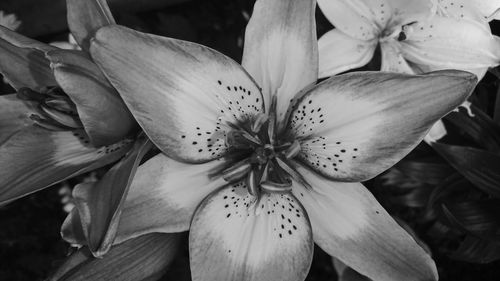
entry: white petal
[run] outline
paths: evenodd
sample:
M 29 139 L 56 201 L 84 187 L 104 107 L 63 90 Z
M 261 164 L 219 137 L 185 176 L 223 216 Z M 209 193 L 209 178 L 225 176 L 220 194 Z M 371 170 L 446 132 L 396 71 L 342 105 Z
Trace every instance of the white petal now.
M 263 280 L 284 281 L 301 281 L 305 279 L 312 260 L 313 244 L 309 221 L 301 205 L 292 194 L 261 194 L 260 198 L 254 197 L 248 193 L 244 184 L 237 184 L 213 193 L 199 206 L 193 219 L 189 238 L 191 269 L 192 276 L 194 281 L 259 281 Z
M 437 273 L 435 265 L 431 258 L 415 241 L 407 232 L 400 227 L 382 207 L 365 187 L 359 183 L 343 183 L 330 181 L 303 167 L 299 167 L 299 171 L 313 188 L 309 190 L 295 183 L 293 187 L 293 193 L 304 205 L 310 218 L 315 242 L 324 250 L 331 255 L 339 259 L 360 273 L 367 276 L 376 281 L 388 281 L 437 280 Z
M 215 50 L 194 43 L 142 33 L 124 27 L 111 25 L 99 29 L 90 49 L 93 58 L 120 94 L 138 122 L 155 144 L 170 157 L 196 163 L 204 162 L 220 157 L 226 151 L 225 142 L 225 135 L 229 128 L 228 123 L 238 124 L 246 121 L 264 110 L 262 95 L 257 86 L 239 64 Z
M 427 66 L 431 71 L 445 69 L 451 69 L 466 70 L 492 67 L 500 64 L 500 38 L 491 34 L 488 27 L 485 24 L 466 19 L 460 20 L 439 16 L 435 16 L 427 21 L 419 22 L 411 26 L 406 34 L 406 39 L 401 42 L 401 50 L 405 58 L 410 61 L 417 64 Z
M 392 11 L 391 7 L 386 0 L 318 0 L 318 4 L 322 11 L 330 22 L 337 28 L 349 35 L 360 40 L 370 40 L 379 36 L 386 26 L 392 15 Z
M 480 10 L 480 2 L 492 2 L 487 0 L 478 0 L 480 1 L 472 0 L 432 0 L 434 5 L 433 9 L 437 15 L 448 17 L 453 17 L 457 19 L 463 19 L 465 18 L 480 21 L 486 21 L 487 17 L 495 11 L 493 9 L 489 14 L 485 14 L 488 12 Z
M 323 78 L 328 76 L 332 76 L 345 71 L 361 67 L 368 63 L 372 58 L 377 44 L 377 40 L 372 40 L 368 41 L 356 39 L 342 32 L 338 29 L 335 29 L 328 32 L 321 37 L 318 42 L 319 58 L 319 77 Z
M 289 124 L 290 132 L 301 144 L 301 152 L 298 156 L 303 163 L 325 176 L 343 181 L 361 181 L 370 179 L 396 163 L 420 142 L 433 123 L 462 103 L 471 92 L 477 80 L 473 74 L 459 71 L 442 71 L 420 76 L 393 73 L 373 72 L 357 72 L 332 77 L 310 90 L 296 106 L 290 117 Z
M 203 199 L 214 190 L 226 184 L 220 177 L 210 177 L 221 161 L 214 161 L 203 164 L 187 164 L 175 161 L 162 154 L 159 154 L 146 162 L 139 167 L 134 178 L 124 205 L 117 233 L 116 241 L 122 241 L 148 233 L 155 232 L 179 232 L 188 230 L 191 220 L 196 208 Z
M 269 109 L 272 96 L 276 95 L 278 99 L 277 110 L 278 126 L 281 128 L 291 100 L 296 96 L 298 92 L 308 85 L 316 82 L 318 75 L 318 59 L 315 20 L 314 14 L 315 10 L 315 1 L 311 0 L 260 0 L 256 2 L 252 16 L 246 29 L 243 59 L 242 65 L 252 76 L 262 89 L 266 105 Z
M 381 71 L 394 72 L 400 73 L 415 74 L 415 72 L 408 63 L 403 56 L 400 50 L 400 46 L 399 42 L 392 42 L 390 43 L 382 43 L 381 46 L 382 60 L 381 67 Z

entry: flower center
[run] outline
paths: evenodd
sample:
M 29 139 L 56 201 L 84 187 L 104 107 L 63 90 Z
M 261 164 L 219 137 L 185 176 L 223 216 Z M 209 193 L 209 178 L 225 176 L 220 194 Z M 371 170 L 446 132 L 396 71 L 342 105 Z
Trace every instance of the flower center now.
M 228 182 L 234 182 L 245 180 L 248 190 L 251 195 L 258 196 L 262 190 L 270 192 L 290 192 L 292 184 L 292 178 L 300 181 L 301 177 L 295 170 L 289 161 L 298 155 L 301 149 L 299 142 L 295 140 L 289 140 L 283 136 L 278 137 L 276 133 L 276 120 L 275 115 L 260 114 L 252 120 L 239 126 L 231 125 L 234 129 L 226 135 L 226 143 L 229 148 L 228 158 L 230 166 L 223 171 L 223 178 Z
M 32 113 L 29 117 L 35 124 L 46 129 L 57 131 L 66 130 L 71 130 L 83 128 L 83 126 L 79 118 L 75 104 L 70 99 L 59 87 L 49 87 L 39 92 L 37 92 L 28 88 L 20 88 L 17 94 L 17 97 L 22 100 L 26 100 L 38 103 L 39 114 Z

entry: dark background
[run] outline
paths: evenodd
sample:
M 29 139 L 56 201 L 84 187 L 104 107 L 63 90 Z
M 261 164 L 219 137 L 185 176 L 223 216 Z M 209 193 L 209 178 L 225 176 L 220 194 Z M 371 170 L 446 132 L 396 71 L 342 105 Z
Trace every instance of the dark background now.
M 252 9 L 254 0 L 142 0 L 109 0 L 111 9 L 118 23 L 147 32 L 197 42 L 213 48 L 239 61 L 241 60 L 244 30 Z M 0 280 L 44 280 L 70 252 L 70 246 L 59 237 L 60 226 L 66 215 L 61 202 L 62 196 L 58 193 L 62 185 L 57 185 L 0 208 Z M 68 34 L 65 15 L 65 0 L 0 0 L 0 9 L 8 13 L 15 13 L 22 22 L 19 32 L 44 42 L 66 41 Z M 417 227 L 417 233 L 432 249 L 442 281 L 478 280 L 489 281 L 500 280 L 500 261 L 487 264 L 476 264 L 453 260 L 436 249 L 439 245 Z M 307 280 L 336 280 L 336 276 L 329 256 L 316 246 L 313 264 Z M 189 280 L 189 262 L 187 240 L 166 276 L 161 280 Z M 395 206 L 381 198 L 382 203 L 393 214 L 411 221 L 418 218 L 419 214 L 407 209 Z M 318 37 L 332 27 L 318 9 L 317 14 Z M 7 94 L 13 90 L 3 84 L 0 88 L 0 93 Z M 376 70 L 380 59 L 376 57 L 369 67 Z M 498 34 L 498 26 L 495 22 L 492 26 L 494 33 Z M 68 185 L 74 185 L 78 181 L 72 181 Z M 384 193 L 374 193 L 379 197 Z M 367 186 L 374 187 L 371 181 Z M 486 79 L 493 79 L 487 75 Z

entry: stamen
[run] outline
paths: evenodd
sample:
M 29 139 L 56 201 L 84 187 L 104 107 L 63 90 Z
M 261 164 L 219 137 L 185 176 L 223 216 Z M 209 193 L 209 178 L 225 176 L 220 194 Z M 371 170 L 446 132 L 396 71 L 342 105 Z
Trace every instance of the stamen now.
M 31 114 L 29 117 L 34 123 L 34 124 L 46 129 L 54 131 L 63 131 L 67 130 L 67 128 L 63 128 L 60 124 L 58 124 L 55 122 L 54 121 L 41 118 L 40 116 L 35 114 Z
M 252 132 L 257 133 L 258 133 L 264 124 L 268 121 L 268 117 L 267 115 L 263 113 L 259 113 L 251 128 Z
M 248 191 L 251 195 L 256 196 L 258 195 L 258 191 L 259 183 L 255 172 L 252 168 L 248 174 L 247 177 L 246 182 L 248 189 Z
M 286 162 L 281 159 L 282 158 L 277 157 L 276 160 L 276 161 L 280 168 L 281 168 L 296 181 L 301 184 L 305 186 L 307 188 L 311 188 L 311 187 L 307 181 L 293 168 Z
M 292 187 L 291 182 L 287 183 L 279 183 L 267 181 L 260 184 L 261 188 L 266 191 L 276 193 L 286 193 L 291 191 Z
M 237 131 L 232 131 L 228 133 L 226 137 L 226 141 L 227 145 L 236 148 L 248 148 L 254 146 L 258 146 L 262 145 L 262 144 L 259 139 L 256 138 L 252 136 L 247 132 L 245 131 L 239 130 Z
M 45 115 L 55 121 L 67 127 L 75 129 L 82 128 L 83 126 L 79 119 L 76 117 L 69 115 L 66 114 L 54 109 L 47 107 L 42 104 L 40 108 Z
M 223 171 L 222 174 L 223 179 L 227 181 L 228 182 L 233 182 L 238 181 L 244 177 L 251 169 L 251 165 L 246 158 L 245 160 L 241 161 L 233 166 Z
M 63 112 L 75 115 L 77 115 L 77 112 L 76 107 L 72 101 L 67 98 L 60 98 L 58 99 L 48 99 L 44 101 L 44 104 L 49 107 L 57 110 Z
M 300 153 L 301 149 L 300 143 L 296 140 L 295 140 L 291 146 L 285 151 L 285 158 L 287 159 L 291 159 L 298 155 Z
M 272 101 L 269 114 L 268 129 L 268 131 L 269 141 L 271 145 L 274 145 L 275 141 L 275 133 L 276 113 L 277 97 L 278 96 L 274 95 Z
M 268 180 L 268 174 L 269 170 L 270 162 L 267 162 L 262 172 L 262 176 L 261 177 L 260 182 L 264 182 Z

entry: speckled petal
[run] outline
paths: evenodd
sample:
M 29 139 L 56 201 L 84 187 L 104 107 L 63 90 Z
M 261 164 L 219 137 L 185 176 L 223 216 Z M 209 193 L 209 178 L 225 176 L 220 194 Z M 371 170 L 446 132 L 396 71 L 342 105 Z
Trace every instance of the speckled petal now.
M 172 158 L 195 163 L 204 162 L 221 157 L 227 149 L 225 145 L 225 136 L 230 127 L 228 123 L 237 124 L 249 120 L 264 110 L 262 95 L 257 86 L 240 65 L 216 51 L 198 44 L 142 33 L 120 26 L 105 26 L 98 31 L 90 49 L 93 59 L 101 68 L 122 97 L 136 119 L 154 143 L 164 152 Z
M 321 10 L 330 22 L 337 28 L 343 32 L 355 38 L 362 40 L 370 40 L 379 36 L 386 26 L 392 15 L 392 11 L 391 7 L 386 0 L 318 0 L 318 4 Z
M 244 184 L 240 183 L 220 190 L 212 194 L 198 207 L 192 222 L 189 240 L 191 269 L 193 281 L 230 281 L 234 280 L 245 281 L 259 281 L 263 280 L 286 281 L 304 280 L 307 274 L 312 260 L 313 244 L 309 220 L 302 206 L 292 194 L 271 194 L 263 193 L 259 200 L 249 194 Z
M 301 152 L 298 157 L 302 162 L 326 177 L 342 181 L 362 181 L 372 178 L 396 163 L 420 142 L 433 123 L 462 103 L 468 97 L 476 83 L 475 75 L 460 71 L 441 71 L 419 76 L 378 72 L 356 72 L 333 77 L 323 82 L 308 92 L 293 111 L 289 121 L 289 128 L 301 144 Z
M 363 66 L 371 60 L 378 42 L 377 40 L 371 40 L 369 41 L 356 39 L 345 34 L 337 29 L 335 29 L 328 32 L 321 37 L 318 42 L 319 58 L 319 77 L 322 78 L 335 75 L 342 72 Z
M 399 226 L 377 201 L 369 191 L 360 183 L 344 183 L 330 181 L 306 168 L 298 166 L 298 170 L 306 180 L 313 188 L 305 188 L 299 184 L 293 183 L 293 193 L 303 204 L 310 218 L 315 242 L 330 255 L 339 259 L 360 273 L 369 277 L 375 281 L 423 281 L 438 280 L 437 272 L 435 264 L 431 258 L 415 241 L 412 236 Z
M 473 0 L 431 0 L 433 7 L 433 11 L 438 15 L 448 17 L 453 17 L 457 19 L 462 19 L 466 18 L 478 21 L 486 21 L 487 17 L 492 14 L 494 10 L 488 15 L 484 14 L 479 8 L 479 2 L 488 2 L 488 0 L 481 0 L 477 1 Z
M 305 87 L 316 82 L 318 75 L 318 57 L 315 21 L 315 0 L 259 0 L 255 4 L 252 16 L 246 28 L 244 50 L 242 64 L 262 89 L 266 105 L 268 109 L 273 96 L 277 96 L 277 118 L 279 131 L 283 126 L 285 117 L 291 101 Z
M 415 63 L 428 66 L 430 70 L 453 69 L 464 70 L 493 67 L 500 63 L 500 38 L 491 34 L 486 23 L 481 23 L 466 19 L 460 20 L 439 16 L 434 16 L 431 20 L 417 23 L 410 27 L 406 35 L 406 40 L 400 42 L 403 55 L 406 59 Z

